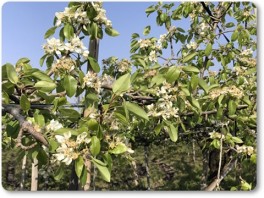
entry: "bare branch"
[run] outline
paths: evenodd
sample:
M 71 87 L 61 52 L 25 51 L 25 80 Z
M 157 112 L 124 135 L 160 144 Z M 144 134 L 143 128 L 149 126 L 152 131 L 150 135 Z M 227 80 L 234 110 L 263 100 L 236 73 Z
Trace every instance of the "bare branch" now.
M 46 146 L 48 146 L 49 145 L 47 141 L 44 136 L 40 133 L 36 131 L 33 125 L 27 121 L 26 120 L 24 116 L 20 114 L 20 109 L 17 105 L 16 107 L 14 106 L 3 105 L 5 111 L 11 114 L 15 119 L 19 121 L 21 129 L 22 130 L 24 130 L 31 134 L 35 139 L 39 141 Z

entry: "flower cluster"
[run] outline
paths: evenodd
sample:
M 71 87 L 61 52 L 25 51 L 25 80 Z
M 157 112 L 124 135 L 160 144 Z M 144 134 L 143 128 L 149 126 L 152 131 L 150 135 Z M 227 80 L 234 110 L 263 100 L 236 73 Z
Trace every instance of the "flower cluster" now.
M 187 49 L 192 49 L 193 50 L 197 49 L 198 46 L 196 42 L 189 42 L 191 43 L 186 45 Z
M 64 49 L 65 47 L 65 50 L 75 53 L 81 54 L 84 58 L 87 58 L 89 54 L 89 52 L 86 47 L 85 47 L 83 43 L 78 36 L 74 35 L 72 39 L 71 39 L 69 43 L 66 43 Z
M 236 149 L 238 153 L 244 153 L 250 156 L 251 155 L 254 153 L 254 148 L 251 146 L 241 145 L 243 146 L 236 145 Z
M 173 102 L 176 100 L 176 96 L 175 92 L 177 91 L 177 88 L 171 86 L 171 84 L 164 82 L 160 89 L 157 90 L 156 95 L 160 97 L 155 105 L 153 104 L 146 106 L 148 110 L 148 115 L 154 117 L 161 117 L 166 120 L 174 117 L 175 118 L 179 117 L 178 112 L 178 108 L 177 108 L 173 106 Z
M 221 95 L 228 95 L 228 94 L 233 97 L 238 99 L 243 97 L 243 91 L 242 91 L 238 88 L 235 86 L 233 85 L 229 87 L 218 88 L 214 89 L 209 93 L 209 97 L 213 100 L 217 98 Z
M 97 93 L 99 93 L 101 89 L 101 82 L 96 73 L 94 72 L 88 71 L 84 78 L 83 79 L 83 87 L 85 86 L 95 89 Z
M 131 65 L 132 65 L 130 61 L 126 59 L 122 59 L 122 60 L 116 63 L 117 67 L 117 69 L 120 73 L 124 73 L 132 71 L 131 70 Z
M 98 2 L 94 2 L 93 5 L 94 8 L 97 13 L 97 15 L 94 19 L 94 21 L 99 22 L 97 23 L 103 24 L 107 27 L 105 28 L 110 28 L 112 27 L 112 23 L 111 20 L 107 19 L 106 14 L 106 10 L 102 8 L 102 3 Z
M 45 53 L 50 54 L 54 54 L 61 55 L 61 52 L 66 52 L 68 51 L 73 53 L 77 53 L 83 56 L 83 58 L 87 59 L 89 52 L 82 42 L 78 36 L 74 35 L 68 43 L 64 43 L 62 42 L 58 39 L 53 38 L 49 39 L 47 39 L 47 43 L 43 45 L 43 50 L 44 48 Z
M 206 33 L 210 30 L 210 26 L 207 24 L 203 22 L 203 23 L 200 24 L 198 30 L 199 35 L 202 36 L 206 36 Z
M 221 134 L 221 133 L 213 131 L 214 132 L 209 133 L 211 139 L 224 139 L 225 137 L 225 135 Z
M 150 71 L 146 71 L 144 75 L 144 78 L 147 78 L 155 76 L 157 74 L 157 70 L 148 70 Z
M 147 48 L 152 46 L 153 45 L 151 41 L 152 40 L 146 39 L 139 39 L 138 41 L 140 49 L 141 48 Z
M 56 120 L 52 119 L 48 125 L 46 126 L 46 130 L 49 131 L 55 131 L 61 128 L 63 128 L 63 125 L 59 122 Z
M 52 39 L 47 39 L 47 43 L 43 45 L 43 50 L 44 48 L 45 53 L 49 54 L 53 54 L 56 53 L 57 55 L 61 55 L 61 51 L 65 50 L 64 49 L 64 45 L 59 39 L 51 38 Z
M 247 50 L 243 50 L 240 54 L 242 56 L 248 56 L 252 55 L 253 51 L 250 49 L 245 49 Z
M 80 151 L 78 151 L 80 144 L 84 143 L 88 144 L 91 141 L 90 138 L 87 138 L 87 134 L 88 133 L 84 132 L 77 136 L 77 137 L 76 141 L 72 139 L 71 138 L 71 132 L 67 132 L 62 135 L 56 135 L 55 137 L 58 142 L 60 145 L 56 150 L 56 154 L 52 154 L 54 155 L 57 161 L 61 161 L 68 165 L 74 160 L 78 158 L 80 154 Z
M 256 64 L 257 62 L 255 58 L 243 57 L 239 57 L 238 60 L 242 66 L 255 67 L 256 67 Z
M 79 8 L 75 10 L 75 9 L 67 7 L 64 8 L 66 9 L 62 12 L 56 12 L 55 14 L 56 18 L 56 22 L 55 26 L 59 27 L 62 23 L 76 23 L 86 25 L 84 24 L 89 24 L 90 22 L 89 18 L 88 18 L 87 14 L 84 10 L 83 6 L 80 6 Z
M 109 146 L 110 150 L 114 150 L 117 147 L 122 148 L 122 151 L 119 152 L 127 152 L 133 154 L 131 153 L 135 153 L 133 152 L 135 151 L 130 148 L 124 143 L 121 141 L 124 141 L 123 138 L 114 136 L 111 138 L 112 137 L 108 135 L 105 137 L 107 141 L 111 141 L 109 142 Z M 115 153 L 118 154 L 120 153 Z
M 57 59 L 56 62 L 55 61 L 52 65 L 52 68 L 51 68 L 54 73 L 58 73 L 66 71 L 66 72 L 70 72 L 75 69 L 76 63 L 72 58 L 68 57 L 62 57 L 61 59 Z

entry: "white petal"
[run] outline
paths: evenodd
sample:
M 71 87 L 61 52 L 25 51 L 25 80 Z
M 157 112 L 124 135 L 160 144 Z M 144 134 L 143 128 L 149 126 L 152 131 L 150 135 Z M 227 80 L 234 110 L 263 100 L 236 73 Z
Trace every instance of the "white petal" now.
M 65 142 L 65 137 L 60 135 L 55 135 L 55 137 L 59 143 L 61 143 Z
M 65 133 L 64 134 L 65 139 L 70 139 L 71 135 L 71 132 L 69 131 Z
M 62 154 L 55 154 L 53 155 L 57 158 L 56 159 L 60 161 L 64 159 L 66 157 Z
M 70 164 L 72 161 L 72 159 L 68 157 L 67 157 L 61 162 L 63 162 L 67 165 L 71 165 Z

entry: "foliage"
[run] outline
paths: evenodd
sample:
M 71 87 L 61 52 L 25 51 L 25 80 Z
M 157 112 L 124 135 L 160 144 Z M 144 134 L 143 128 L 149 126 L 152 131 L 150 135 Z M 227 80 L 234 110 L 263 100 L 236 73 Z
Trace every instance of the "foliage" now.
M 84 187 L 90 175 L 111 183 L 112 178 L 118 180 L 119 170 L 123 165 L 128 166 L 136 161 L 142 163 L 142 153 L 150 159 L 164 164 L 163 168 L 172 164 L 171 173 L 180 170 L 178 178 L 167 173 L 165 181 L 159 177 L 162 168 L 149 168 L 152 175 L 151 185 L 156 189 L 200 189 L 203 183 L 209 185 L 215 178 L 224 179 L 224 189 L 231 189 L 226 180 L 227 167 L 234 158 L 241 168 L 246 164 L 256 165 L 256 17 L 255 6 L 248 2 L 195 3 L 191 2 L 163 4 L 159 3 L 146 9 L 147 16 L 155 14 L 157 25 L 165 28 L 166 32 L 158 39 L 151 36 L 151 26 L 144 27 L 144 39 L 137 33 L 133 33 L 131 41 L 130 60 L 111 57 L 104 60 L 101 68 L 96 59 L 83 43 L 84 36 L 95 42 L 103 38 L 104 31 L 109 36 L 119 36 L 106 15 L 101 2 L 71 2 L 64 11 L 56 13 L 54 24 L 45 34 L 46 43 L 43 47 L 45 53 L 40 60 L 40 65 L 46 64 L 47 72 L 31 67 L 29 58 L 22 58 L 14 65 L 7 63 L 2 67 L 2 101 L 5 112 L 2 116 L 2 125 L 7 127 L 3 132 L 3 149 L 11 148 L 32 160 L 38 158 L 38 168 L 47 172 L 54 182 L 64 179 L 69 171 L 73 170 L 80 181 L 80 186 Z M 233 179 L 233 189 L 250 190 L 255 186 L 254 170 L 252 175 Z M 199 153 L 198 164 L 182 159 L 186 155 L 177 153 L 178 145 L 185 151 L 190 143 L 197 142 L 195 151 Z M 201 186 L 186 182 L 192 173 L 196 182 L 209 171 L 208 179 L 200 182 Z M 188 30 L 181 29 L 178 21 L 188 17 L 190 26 Z M 72 97 L 80 99 L 79 109 L 74 108 L 69 102 Z M 158 150 L 167 144 L 168 155 L 166 160 Z M 146 182 L 136 184 L 132 189 L 148 189 Z M 208 164 L 203 164 L 207 151 L 214 155 Z M 59 34 L 60 39 L 50 38 L 57 30 Z M 151 148 L 149 155 L 141 147 Z M 174 164 L 173 158 L 184 166 Z M 106 189 L 116 189 L 116 186 L 106 187 Z M 102 75 L 98 74 L 103 67 Z M 94 170 L 92 174 L 90 162 Z M 131 189 L 128 185 L 125 189 Z M 137 173 L 132 171 L 132 175 Z

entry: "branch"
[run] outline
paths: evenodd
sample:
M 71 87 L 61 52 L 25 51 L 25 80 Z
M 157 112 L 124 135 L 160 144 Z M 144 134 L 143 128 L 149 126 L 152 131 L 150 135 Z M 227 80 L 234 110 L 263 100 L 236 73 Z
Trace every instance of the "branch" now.
M 217 113 L 217 110 L 209 110 L 211 111 L 207 111 L 201 112 L 200 116 L 201 115 L 208 115 Z M 237 108 L 237 110 L 240 110 L 245 109 L 249 106 L 247 105 L 239 105 Z M 188 112 L 184 114 L 181 114 L 181 116 L 187 116 L 194 115 L 194 112 Z M 225 109 L 226 111 L 228 110 L 226 109 Z
M 14 106 L 3 105 L 5 111 L 11 114 L 15 119 L 19 121 L 21 129 L 22 130 L 26 131 L 32 135 L 35 139 L 39 141 L 46 146 L 48 146 L 49 145 L 47 141 L 43 135 L 35 130 L 34 126 L 29 122 L 27 121 L 26 120 L 24 116 L 20 114 L 20 110 L 21 110 L 17 105 L 16 107 Z
M 220 184 L 220 183 L 233 168 L 236 163 L 237 159 L 234 158 L 230 160 L 229 163 L 228 163 L 225 165 L 219 178 L 217 178 L 210 184 L 205 188 L 205 191 L 213 191 L 216 187 L 216 186 Z

